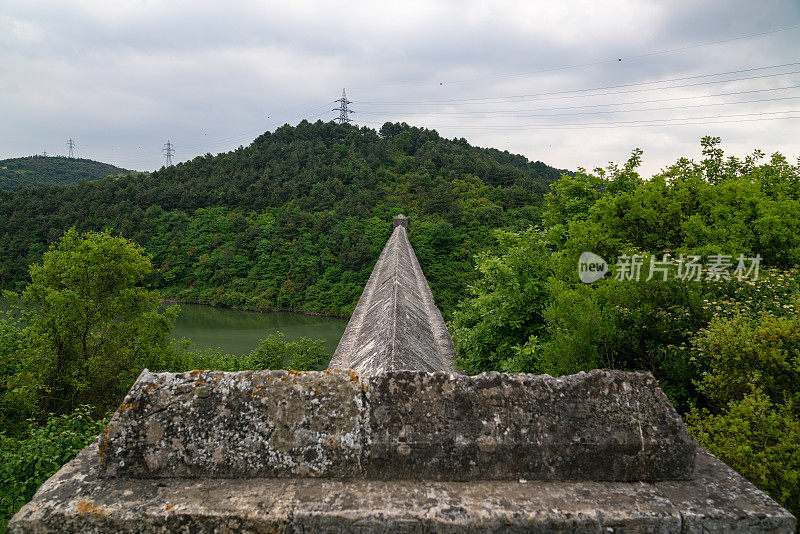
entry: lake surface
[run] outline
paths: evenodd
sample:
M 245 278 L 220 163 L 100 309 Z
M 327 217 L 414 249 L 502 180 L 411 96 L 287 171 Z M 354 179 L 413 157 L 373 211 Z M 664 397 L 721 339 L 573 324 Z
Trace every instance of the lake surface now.
M 190 304 L 180 304 L 181 311 L 172 334 L 176 338 L 189 337 L 197 348 L 219 349 L 226 353 L 241 355 L 249 353 L 257 346 L 260 340 L 278 331 L 283 332 L 288 340 L 302 337 L 324 340 L 326 352 L 332 355 L 347 325 L 348 320 L 334 317 L 310 316 L 297 313 L 285 312 L 262 313 Z
M 288 312 L 262 313 L 191 304 L 179 304 L 181 311 L 172 334 L 175 339 L 189 338 L 194 346 L 201 349 L 218 349 L 226 353 L 240 355 L 247 354 L 257 346 L 260 340 L 278 331 L 283 332 L 288 340 L 301 338 L 322 339 L 325 343 L 325 349 L 328 354 L 333 354 L 349 320 L 333 317 L 312 316 Z M 8 310 L 8 303 L 0 297 L 0 311 Z

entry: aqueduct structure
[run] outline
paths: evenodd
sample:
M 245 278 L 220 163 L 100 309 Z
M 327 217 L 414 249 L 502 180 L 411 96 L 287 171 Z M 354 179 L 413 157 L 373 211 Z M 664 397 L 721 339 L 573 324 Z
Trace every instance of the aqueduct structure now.
M 143 371 L 101 436 L 46 482 L 12 520 L 8 532 L 387 532 L 794 532 L 794 517 L 695 442 L 651 374 L 601 370 L 563 377 L 492 373 L 468 377 L 453 367 L 454 347 L 407 237 L 408 220 L 399 216 L 327 371 L 301 373 L 288 371 L 153 373 Z

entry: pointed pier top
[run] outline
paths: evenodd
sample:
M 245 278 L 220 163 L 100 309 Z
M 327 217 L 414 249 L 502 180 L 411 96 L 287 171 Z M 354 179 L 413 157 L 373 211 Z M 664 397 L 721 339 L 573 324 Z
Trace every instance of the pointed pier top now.
M 433 296 L 407 236 L 408 220 L 403 214 L 393 219 L 393 233 L 382 252 L 367 283 L 331 361 L 328 369 L 352 369 L 364 376 L 373 376 L 384 372 L 400 370 L 437 371 L 460 373 L 452 364 L 455 357 L 453 341 L 439 311 L 434 302 Z

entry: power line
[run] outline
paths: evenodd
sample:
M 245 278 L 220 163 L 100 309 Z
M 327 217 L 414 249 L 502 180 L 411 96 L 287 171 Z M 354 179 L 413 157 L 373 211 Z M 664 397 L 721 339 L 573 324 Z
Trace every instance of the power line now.
M 685 105 L 664 107 L 655 107 L 636 109 L 625 109 L 590 111 L 583 111 L 575 113 L 526 113 L 530 111 L 542 111 L 540 110 L 506 110 L 490 111 L 420 112 L 411 112 L 403 115 L 418 116 L 435 116 L 446 115 L 453 118 L 507 118 L 530 117 L 551 117 L 630 113 L 652 111 L 661 111 L 681 109 L 710 107 L 769 102 L 800 99 L 800 96 L 783 97 L 740 101 Z M 396 114 L 381 112 L 363 112 L 367 114 L 378 116 L 396 116 Z M 605 104 L 591 107 L 606 106 L 617 106 L 622 104 Z M 563 109 L 574 109 L 572 108 L 559 108 Z
M 460 103 L 467 104 L 471 103 L 480 104 L 488 103 L 492 101 L 501 102 L 511 102 L 530 99 L 541 100 L 548 100 L 556 98 L 579 98 L 587 95 L 570 93 L 585 93 L 605 90 L 673 82 L 685 80 L 747 72 L 787 66 L 800 65 L 800 62 L 779 65 L 719 73 L 633 83 L 589 88 L 505 96 L 439 100 L 395 101 L 358 101 L 359 104 L 406 105 L 412 104 L 419 105 L 454 104 Z M 602 96 L 655 90 L 659 90 L 699 86 L 767 78 L 790 75 L 800 73 L 800 69 L 794 71 L 728 79 L 678 85 L 673 86 L 602 93 L 589 96 Z M 539 98 L 541 97 L 555 97 L 553 98 Z
M 493 77 L 462 80 L 447 82 L 451 84 L 458 83 L 463 83 L 529 75 L 570 69 L 612 63 L 617 63 L 626 60 L 641 59 L 641 58 L 672 53 L 697 48 L 721 44 L 788 31 L 800 28 L 800 24 L 789 27 L 716 41 L 685 46 L 671 49 L 628 56 L 623 56 L 618 58 L 598 61 L 584 64 L 568 66 L 558 67 L 525 73 L 502 75 Z
M 586 123 L 573 123 L 572 126 L 620 125 L 637 124 L 644 124 L 664 122 L 675 121 L 700 120 L 713 120 L 727 118 L 750 117 L 758 116 L 775 115 L 785 113 L 800 113 L 800 110 L 784 110 L 780 111 L 737 114 L 733 114 L 693 117 L 682 117 L 658 119 L 642 119 L 630 121 L 621 121 Z M 523 127 L 539 127 L 548 125 L 527 125 Z
M 689 45 L 668 50 L 647 53 L 624 57 L 621 59 L 635 59 L 687 50 L 701 47 L 710 46 L 757 37 L 793 30 L 800 28 L 800 24 L 788 27 L 752 34 L 711 42 L 704 43 L 693 45 Z
M 163 146 L 162 151 L 165 155 L 166 167 L 173 165 L 174 145 L 168 140 L 166 144 Z
M 257 129 L 227 137 L 223 138 L 218 138 L 209 140 L 205 143 L 190 145 L 192 144 L 186 145 L 182 144 L 181 147 L 184 149 L 201 149 L 227 141 L 231 141 L 256 134 L 265 132 L 263 129 Z
M 779 91 L 800 88 L 800 84 L 791 86 L 719 93 L 713 94 L 686 96 L 678 97 L 655 99 L 640 100 L 614 103 L 591 104 L 528 109 L 502 109 L 490 111 L 471 111 L 467 110 L 451 111 L 438 111 L 431 114 L 442 115 L 456 115 L 495 114 L 499 112 L 510 112 L 519 113 L 545 111 L 570 110 L 579 109 L 629 105 L 656 103 L 707 98 L 748 94 L 764 92 Z M 363 114 L 383 116 L 394 116 L 396 113 L 362 111 Z M 774 100 L 772 99 L 765 99 L 763 101 Z M 797 97 L 785 97 L 788 99 Z M 777 98 L 776 100 L 781 100 L 784 98 Z
M 784 32 L 799 29 L 800 25 L 793 26 L 715 41 L 684 46 L 676 48 L 608 59 L 578 64 L 566 65 L 531 71 L 476 78 L 455 80 L 440 80 L 435 83 L 400 84 L 368 87 L 357 87 L 356 89 L 365 90 L 438 86 L 469 83 L 527 76 L 607 64 L 615 64 L 626 60 L 636 60 L 651 56 L 668 54 L 698 48 L 711 46 Z
M 669 123 L 651 124 L 633 124 L 623 125 L 622 127 L 638 128 L 647 127 L 680 126 L 703 126 L 712 124 L 744 123 L 796 119 L 800 119 L 800 115 L 792 115 L 794 116 L 776 117 L 743 119 L 703 120 L 699 122 Z M 561 126 L 543 129 L 558 129 L 565 130 L 588 129 L 621 128 L 617 125 L 603 124 L 604 125 Z
M 612 86 L 525 95 L 497 97 L 491 100 L 505 99 L 509 102 L 499 101 L 495 103 L 511 103 L 525 97 L 567 95 L 562 98 L 570 98 L 595 95 L 579 95 L 570 93 L 583 93 L 600 90 L 658 84 L 717 76 L 746 73 L 789 66 L 800 65 L 800 61 L 775 65 L 735 70 L 717 73 L 642 82 Z M 347 97 L 344 89 L 342 98 L 335 101 L 341 104 L 332 111 L 339 111 L 339 123 L 352 122 L 349 114 L 354 112 L 348 107 L 352 102 Z M 199 149 L 262 132 L 262 129 L 217 139 L 204 143 L 183 146 L 190 149 Z M 741 78 L 725 80 L 719 80 L 698 84 L 686 84 L 675 87 L 659 88 L 664 89 L 738 81 L 760 78 L 793 74 L 800 71 L 784 73 L 775 73 L 763 76 Z M 428 105 L 442 103 L 455 103 L 462 102 L 467 105 L 473 102 L 489 103 L 487 98 L 438 101 L 421 101 L 407 102 L 407 104 L 423 104 Z M 789 87 L 727 92 L 709 96 L 721 96 L 745 94 L 757 92 L 781 90 L 800 87 L 796 85 Z M 663 99 L 653 99 L 610 105 L 626 105 L 636 103 L 643 103 L 660 102 L 699 98 L 705 98 L 705 96 L 686 96 L 682 97 Z M 610 104 L 597 104 L 582 106 L 574 106 L 559 108 L 547 108 L 521 111 L 535 111 L 565 109 L 571 109 L 606 106 Z M 466 110 L 451 113 L 441 112 L 437 114 L 475 114 L 487 113 L 481 111 L 473 112 Z M 375 102 L 365 101 L 364 104 L 385 104 L 398 105 L 404 103 L 398 102 Z M 306 112 L 296 115 L 295 118 L 323 109 L 323 105 Z M 640 91 L 623 91 L 611 93 L 605 93 L 595 96 L 602 96 Z M 381 112 L 368 112 L 363 113 L 380 116 Z M 342 107 L 346 108 L 343 121 Z M 324 115 L 324 111 L 311 119 Z M 499 110 L 502 111 L 515 112 L 518 110 Z M 274 125 L 281 121 L 275 120 Z M 542 100 L 549 100 L 553 98 L 546 98 Z
M 250 136 L 254 134 L 260 134 L 283 122 L 287 122 L 300 117 L 307 117 L 312 113 L 320 111 L 322 112 L 309 118 L 311 120 L 321 116 L 330 111 L 328 107 L 329 103 L 327 103 L 299 113 L 287 119 L 274 119 L 262 129 L 255 130 L 221 138 L 205 139 L 203 143 L 185 145 L 181 145 L 181 149 L 198 150 L 205 150 L 215 146 L 221 146 L 225 142 Z M 157 165 L 149 159 L 147 163 L 143 163 L 144 159 L 139 158 L 134 159 L 126 159 L 128 165 L 141 165 L 153 167 Z M 174 154 L 175 145 L 168 141 L 172 153 Z M 117 156 L 112 155 L 105 159 L 111 159 L 118 160 Z M 166 159 L 166 153 L 167 145 L 165 144 L 163 150 Z M 135 151 L 135 149 L 122 149 L 128 152 Z M 172 165 L 171 159 L 166 165 Z
M 331 111 L 339 111 L 339 115 L 338 120 L 339 124 L 350 123 L 352 119 L 350 119 L 349 114 L 354 112 L 348 108 L 348 104 L 353 103 L 347 99 L 346 93 L 343 87 L 341 98 L 336 100 L 335 102 L 339 102 L 340 104 L 339 108 L 335 108 Z
M 274 119 L 269 123 L 265 125 L 265 128 L 250 131 L 226 137 L 209 139 L 202 143 L 196 144 L 181 145 L 182 148 L 195 149 L 200 149 L 219 144 L 223 142 L 243 138 L 255 134 L 259 134 L 263 133 L 283 122 L 288 122 L 300 117 L 304 117 L 308 119 L 307 115 L 319 111 L 324 110 L 323 112 L 313 116 L 308 120 L 312 120 L 330 111 L 328 107 L 329 102 L 306 111 L 304 111 L 284 120 L 280 119 Z
M 735 114 L 695 117 L 683 117 L 662 119 L 604 122 L 549 124 L 544 123 L 519 125 L 459 125 L 452 128 L 464 129 L 496 130 L 555 129 L 575 129 L 600 127 L 604 128 L 656 126 L 702 124 L 733 122 L 750 122 L 758 120 L 776 120 L 800 118 L 800 116 L 773 117 L 754 119 L 749 117 L 759 117 L 767 115 L 777 115 L 783 113 L 800 113 L 800 110 L 785 110 L 783 111 L 743 114 Z M 673 123 L 669 121 L 702 121 L 704 122 Z M 451 128 L 450 126 L 429 126 L 427 128 Z M 732 118 L 736 120 L 724 120 Z M 376 125 L 379 123 L 367 123 Z

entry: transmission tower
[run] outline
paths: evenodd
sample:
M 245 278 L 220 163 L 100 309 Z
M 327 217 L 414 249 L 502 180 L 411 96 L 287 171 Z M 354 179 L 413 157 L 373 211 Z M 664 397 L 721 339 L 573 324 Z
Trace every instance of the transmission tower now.
M 170 166 L 173 164 L 172 160 L 174 153 L 174 145 L 168 140 L 162 149 L 165 155 L 166 166 Z
M 352 119 L 348 115 L 355 112 L 348 108 L 348 104 L 353 103 L 347 99 L 345 89 L 343 88 L 342 94 L 341 98 L 336 100 L 335 102 L 339 102 L 340 106 L 337 108 L 335 108 L 331 111 L 339 111 L 338 122 L 341 124 L 350 123 Z
M 74 140 L 70 138 L 67 143 L 69 158 L 74 158 L 74 149 L 75 145 Z
M 43 157 L 47 158 L 45 157 L 47 157 L 47 153 L 46 150 L 43 150 Z

